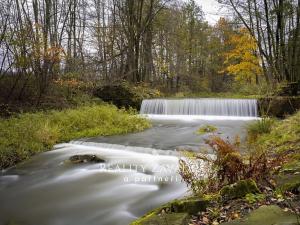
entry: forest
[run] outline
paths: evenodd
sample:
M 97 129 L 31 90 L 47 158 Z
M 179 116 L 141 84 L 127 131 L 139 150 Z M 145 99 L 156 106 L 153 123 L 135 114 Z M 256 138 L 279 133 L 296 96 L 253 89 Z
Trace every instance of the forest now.
M 248 94 L 261 93 L 267 89 L 274 90 L 274 86 L 290 84 L 296 89 L 299 81 L 299 6 L 299 2 L 282 0 L 270 1 L 265 0 L 245 1 L 219 1 L 233 13 L 230 17 L 221 17 L 217 23 L 212 25 L 207 22 L 203 11 L 195 1 L 145 0 L 138 1 L 130 0 L 31 0 L 9 0 L 1 2 L 0 13 L 0 70 L 1 102 L 7 104 L 12 101 L 27 101 L 38 105 L 45 97 L 50 96 L 57 85 L 76 87 L 90 91 L 99 86 L 125 81 L 133 85 L 144 85 L 170 93 L 183 92 L 239 92 Z
M 300 215 L 300 0 L 0 0 L 0 225 L 229 225 L 300 225 Z M 209 18 L 214 13 L 215 22 Z

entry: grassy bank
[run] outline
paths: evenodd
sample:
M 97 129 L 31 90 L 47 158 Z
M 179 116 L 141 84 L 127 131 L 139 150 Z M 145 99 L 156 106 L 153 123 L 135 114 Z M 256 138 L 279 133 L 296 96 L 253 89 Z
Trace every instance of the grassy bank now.
M 133 111 L 118 110 L 115 106 L 109 105 L 93 105 L 91 106 L 82 106 L 75 109 L 68 109 L 60 111 L 53 110 L 53 111 L 19 114 L 18 116 L 7 119 L 0 119 L 0 168 L 4 168 L 15 165 L 17 163 L 24 160 L 37 153 L 49 150 L 57 143 L 69 141 L 75 139 L 86 137 L 122 134 L 140 131 L 150 126 L 148 121 L 135 115 Z
M 241 155 L 239 149 L 239 145 L 233 144 L 216 137 L 212 137 L 208 144 L 215 149 L 216 157 L 215 159 L 201 153 L 193 155 L 186 161 L 181 161 L 181 167 L 186 166 L 181 171 L 181 175 L 195 195 L 191 198 L 171 202 L 152 211 L 130 225 L 163 224 L 211 224 L 242 225 L 263 224 L 270 225 L 275 223 L 282 224 L 299 224 L 300 216 L 300 110 L 293 115 L 283 120 L 265 118 L 249 125 L 248 134 L 249 154 Z M 207 167 L 203 166 L 200 171 L 196 165 L 199 159 L 210 163 Z M 208 179 L 203 179 L 202 174 L 207 172 Z M 178 207 L 176 202 L 180 202 L 180 207 Z
M 283 120 L 275 121 L 271 119 L 264 119 L 249 127 L 248 135 L 250 140 L 257 146 L 266 151 L 271 152 L 278 152 L 289 151 L 295 153 L 300 153 L 300 110 L 298 112 L 291 116 Z

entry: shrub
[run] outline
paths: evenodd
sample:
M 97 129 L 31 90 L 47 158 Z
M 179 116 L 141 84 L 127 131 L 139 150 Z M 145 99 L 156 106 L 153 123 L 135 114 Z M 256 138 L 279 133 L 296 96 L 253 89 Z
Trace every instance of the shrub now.
M 180 159 L 180 170 L 179 172 L 183 179 L 195 194 L 200 195 L 213 193 L 218 191 L 225 185 L 230 185 L 242 180 L 252 179 L 256 182 L 269 182 L 270 175 L 274 172 L 274 168 L 278 168 L 284 161 L 285 154 L 269 154 L 265 151 L 259 151 L 259 150 L 251 152 L 249 156 L 242 156 L 237 146 L 221 139 L 220 137 L 214 136 L 207 141 L 214 151 L 216 155 L 207 155 L 199 153 L 194 153 L 193 157 L 187 157 Z

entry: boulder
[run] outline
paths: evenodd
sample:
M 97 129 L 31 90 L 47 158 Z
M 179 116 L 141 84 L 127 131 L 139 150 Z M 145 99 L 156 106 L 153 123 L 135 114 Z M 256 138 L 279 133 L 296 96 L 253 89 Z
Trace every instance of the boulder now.
M 241 180 L 234 184 L 225 186 L 220 190 L 220 194 L 222 198 L 222 199 L 227 200 L 235 199 L 244 197 L 248 194 L 252 193 L 253 194 L 260 193 L 260 192 L 254 180 L 250 179 L 246 180 Z
M 196 214 L 201 211 L 205 211 L 209 202 L 209 200 L 200 199 L 196 197 L 188 198 L 183 199 L 175 200 L 153 210 L 137 220 L 131 223 L 131 225 L 184 225 L 188 224 L 189 215 Z
M 181 213 L 187 213 L 191 215 L 196 214 L 201 211 L 205 211 L 209 202 L 210 201 L 200 199 L 198 198 L 186 198 L 188 199 L 176 200 L 170 203 L 170 207 L 172 212 Z
M 132 223 L 130 224 L 133 225 L 188 225 L 189 219 L 189 215 L 186 213 L 171 213 L 169 214 L 153 215 L 146 217 L 142 218 L 139 220 Z
M 274 205 L 268 206 L 264 205 L 257 209 L 252 212 L 243 218 L 232 221 L 226 223 L 222 223 L 222 225 L 295 225 L 299 224 L 297 220 L 297 215 L 290 212 L 285 212 L 279 207 Z
M 103 163 L 106 161 L 102 159 L 95 155 L 91 155 L 85 154 L 87 155 L 75 155 L 70 157 L 69 160 L 70 162 L 75 164 L 82 163 Z

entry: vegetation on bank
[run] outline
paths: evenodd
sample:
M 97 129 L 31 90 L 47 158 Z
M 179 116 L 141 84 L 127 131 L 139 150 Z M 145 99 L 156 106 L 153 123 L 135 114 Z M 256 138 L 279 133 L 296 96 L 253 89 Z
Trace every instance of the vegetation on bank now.
M 140 131 L 151 126 L 146 119 L 138 117 L 133 110 L 129 110 L 117 109 L 115 106 L 106 104 L 100 105 L 95 105 L 83 106 L 73 109 L 67 109 L 60 111 L 55 110 L 43 112 L 29 113 L 20 114 L 8 119 L 0 119 L 0 168 L 4 168 L 12 166 L 19 162 L 24 160 L 37 153 L 49 150 L 57 143 L 85 137 L 112 135 L 121 134 Z
M 183 179 L 194 193 L 192 200 L 184 199 L 185 204 L 194 205 L 195 200 L 201 201 L 205 208 L 201 207 L 192 208 L 182 207 L 180 211 L 174 209 L 172 201 L 168 206 L 163 206 L 131 224 L 145 225 L 154 220 L 158 224 L 167 224 L 174 219 L 180 224 L 229 224 L 274 224 L 264 220 L 268 218 L 284 222 L 291 221 L 291 224 L 299 224 L 300 218 L 300 128 L 300 110 L 297 113 L 281 121 L 267 118 L 254 122 L 248 126 L 248 138 L 247 145 L 250 153 L 244 155 L 240 154 L 239 143 L 230 143 L 214 135 L 206 142 L 215 150 L 216 158 L 205 154 L 193 153 L 186 154 L 184 158 L 180 160 L 180 173 Z M 275 208 L 278 215 L 284 215 L 284 219 L 280 217 L 275 217 L 274 212 Z M 187 217 L 189 222 L 180 222 Z M 199 168 L 199 159 L 203 165 Z M 263 215 L 256 216 L 263 210 Z M 203 204 L 204 199 L 208 202 Z M 248 220 L 239 219 L 244 217 Z
M 293 115 L 288 117 L 284 120 L 278 121 L 274 123 L 271 127 L 271 129 L 266 132 L 255 140 L 256 145 L 260 146 L 263 149 L 273 152 L 287 152 L 291 151 L 300 154 L 300 111 L 299 111 Z

